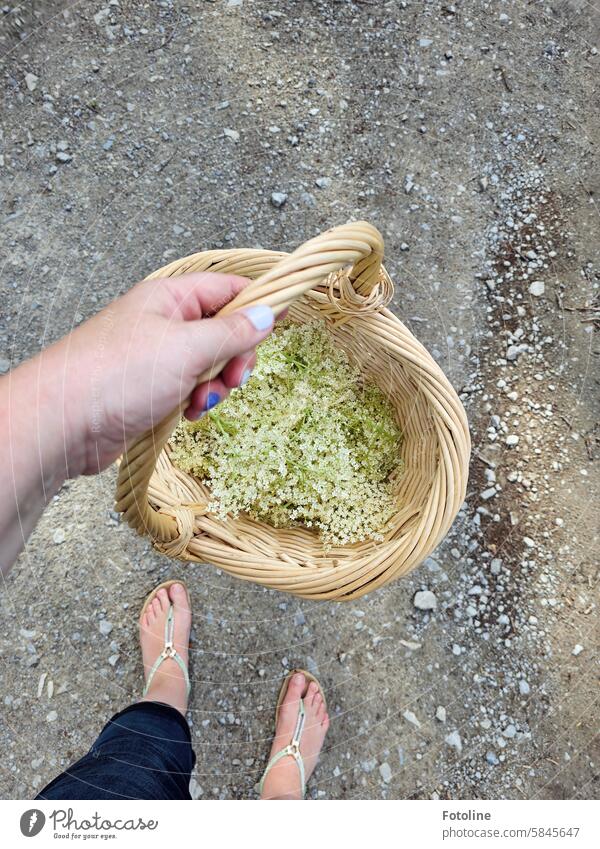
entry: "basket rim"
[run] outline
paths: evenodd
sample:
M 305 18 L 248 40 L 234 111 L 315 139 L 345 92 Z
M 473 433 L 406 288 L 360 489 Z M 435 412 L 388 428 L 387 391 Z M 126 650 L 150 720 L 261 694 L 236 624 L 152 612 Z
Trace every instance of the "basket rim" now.
M 194 562 L 210 562 L 239 578 L 308 598 L 344 600 L 354 599 L 410 571 L 434 549 L 450 527 L 465 497 L 470 451 L 470 437 L 465 410 L 449 380 L 427 350 L 397 316 L 383 304 L 365 314 L 344 314 L 337 309 L 323 284 L 334 271 L 347 267 L 349 255 L 356 258 L 347 277 L 367 299 L 386 272 L 382 267 L 383 243 L 377 230 L 364 222 L 339 227 L 309 241 L 292 254 L 258 249 L 234 249 L 200 252 L 175 261 L 150 275 L 150 279 L 203 270 L 245 274 L 257 279 L 241 293 L 249 304 L 254 292 L 267 292 L 276 313 L 293 304 L 301 295 L 305 295 L 297 310 L 306 302 L 318 310 L 340 336 L 361 330 L 366 346 L 385 351 L 410 375 L 417 374 L 415 400 L 431 413 L 431 426 L 423 443 L 434 459 L 428 459 L 434 469 L 429 486 L 421 497 L 418 511 L 409 500 L 406 507 L 407 516 L 394 539 L 389 531 L 383 541 L 369 540 L 326 549 L 321 545 L 307 544 L 306 535 L 316 535 L 314 530 L 305 528 L 279 529 L 243 516 L 223 522 L 209 516 L 192 485 L 196 479 L 174 481 L 171 489 L 161 477 L 171 464 L 164 447 L 178 420 L 184 404 L 127 449 L 119 470 L 116 507 L 139 533 L 150 534 L 156 548 L 171 557 Z M 237 308 L 231 301 L 222 313 Z M 270 539 L 280 544 L 269 546 Z

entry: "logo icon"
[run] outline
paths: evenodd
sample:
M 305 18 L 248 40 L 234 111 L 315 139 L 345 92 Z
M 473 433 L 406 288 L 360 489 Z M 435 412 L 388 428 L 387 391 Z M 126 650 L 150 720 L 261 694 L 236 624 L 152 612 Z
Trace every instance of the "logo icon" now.
M 40 809 L 30 809 L 23 813 L 20 820 L 20 828 L 23 835 L 29 837 L 35 836 L 41 832 L 45 824 L 45 815 Z

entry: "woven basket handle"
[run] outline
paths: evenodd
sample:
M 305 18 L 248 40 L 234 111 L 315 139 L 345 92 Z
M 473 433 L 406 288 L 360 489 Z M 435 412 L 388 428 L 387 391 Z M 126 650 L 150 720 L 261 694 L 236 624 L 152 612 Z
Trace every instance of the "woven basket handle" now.
M 383 256 L 383 239 L 378 230 L 367 222 L 357 222 L 333 228 L 308 241 L 253 281 L 219 311 L 218 315 L 224 316 L 242 308 L 260 303 L 269 305 L 277 316 L 300 296 L 323 283 L 332 273 L 349 268 L 347 276 L 357 294 L 367 297 L 379 281 Z M 188 404 L 187 398 L 168 416 L 133 442 L 125 451 L 119 468 L 116 498 L 116 510 L 123 513 L 127 523 L 141 533 L 149 534 L 156 542 L 167 544 L 164 549 L 175 555 L 180 552 L 175 542 L 183 536 L 189 538 L 190 529 L 183 535 L 181 514 L 175 508 L 172 513 L 158 512 L 148 503 L 148 486 L 158 457 Z M 204 382 L 220 372 L 225 363 L 219 363 L 198 378 L 198 383 Z

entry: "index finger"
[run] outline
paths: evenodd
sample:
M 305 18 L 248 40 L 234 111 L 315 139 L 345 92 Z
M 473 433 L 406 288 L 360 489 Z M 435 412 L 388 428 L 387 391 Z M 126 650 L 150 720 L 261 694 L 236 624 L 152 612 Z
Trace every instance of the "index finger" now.
M 196 320 L 201 317 L 214 315 L 228 302 L 251 282 L 248 278 L 235 275 L 212 272 L 197 272 L 184 275 L 147 281 L 151 285 L 160 287 L 160 296 L 171 300 L 169 318 L 180 318 L 184 320 Z

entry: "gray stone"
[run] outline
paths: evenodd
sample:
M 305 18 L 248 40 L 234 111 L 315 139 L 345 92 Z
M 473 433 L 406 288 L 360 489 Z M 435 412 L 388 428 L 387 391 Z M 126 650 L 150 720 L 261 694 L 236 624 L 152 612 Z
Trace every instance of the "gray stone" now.
M 100 10 L 94 14 L 93 19 L 95 23 L 99 26 L 106 22 L 106 20 L 110 13 L 110 8 L 107 7 Z
M 379 766 L 379 771 L 382 778 L 385 783 L 389 783 L 392 777 L 392 771 L 390 766 L 386 761 Z
M 427 590 L 419 591 L 414 595 L 413 603 L 415 607 L 421 610 L 435 610 L 437 607 L 437 599 L 433 592 Z
M 456 729 L 455 731 L 453 731 L 444 738 L 446 743 L 460 753 L 462 750 L 462 741 L 459 733 Z
M 490 563 L 490 570 L 492 574 L 496 575 L 500 574 L 501 569 L 502 565 L 502 560 L 499 558 L 493 558 Z
M 530 294 L 535 297 L 539 297 L 543 295 L 545 291 L 545 282 L 537 280 L 539 281 L 534 281 L 530 284 L 529 289 Z
M 307 671 L 316 677 L 318 677 L 319 673 L 319 668 L 317 663 L 315 659 L 311 656 L 306 656 L 306 667 Z
M 518 357 L 521 352 L 521 346 L 510 345 L 507 350 L 506 359 L 509 361 L 515 361 Z
M 198 800 L 203 794 L 202 788 L 193 776 L 190 780 L 189 789 L 190 795 L 193 800 Z
M 418 728 L 421 728 L 421 723 L 413 712 L 409 710 L 403 711 L 403 716 L 406 721 Z
M 317 200 L 313 194 L 309 192 L 302 192 L 300 195 L 300 199 L 302 203 L 308 207 L 315 207 L 317 204 Z
M 270 199 L 273 206 L 277 208 L 281 208 L 286 202 L 288 198 L 287 194 L 283 192 L 273 192 Z

